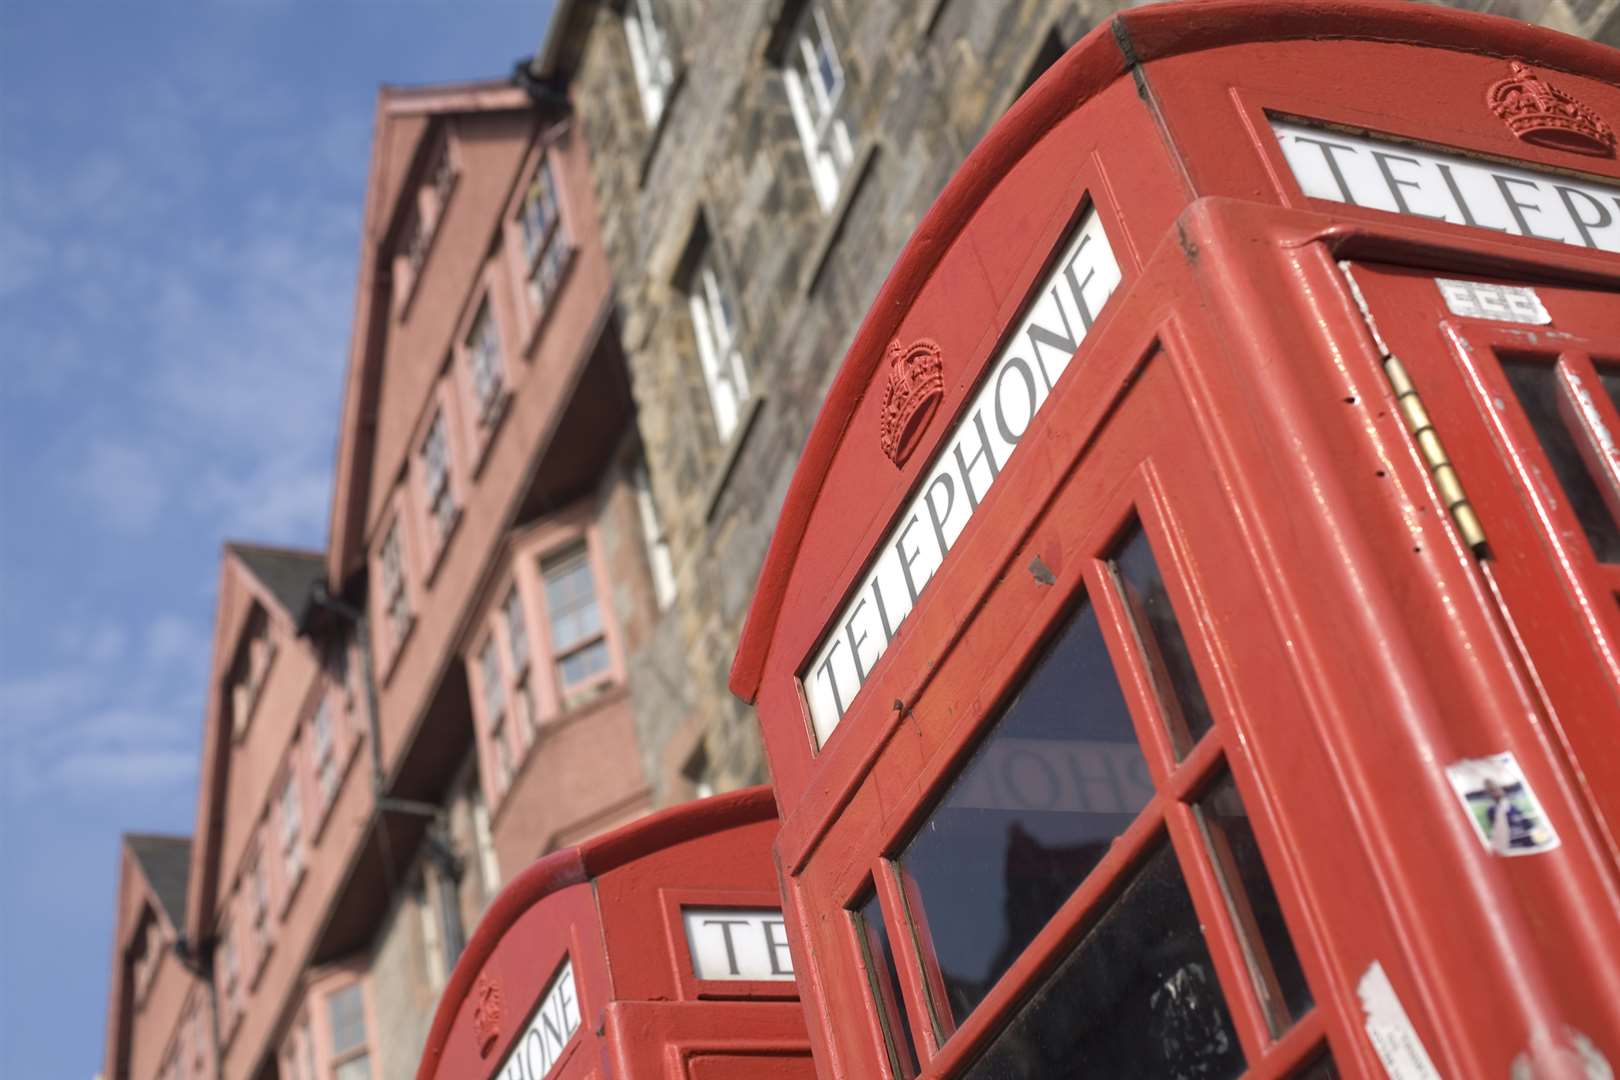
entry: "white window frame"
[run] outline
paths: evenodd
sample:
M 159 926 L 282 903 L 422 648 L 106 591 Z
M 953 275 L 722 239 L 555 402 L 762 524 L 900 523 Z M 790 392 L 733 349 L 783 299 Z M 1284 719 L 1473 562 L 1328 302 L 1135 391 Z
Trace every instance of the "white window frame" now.
M 651 487 L 650 473 L 644 456 L 637 458 L 631 470 L 631 482 L 653 585 L 656 605 L 659 611 L 667 610 L 675 598 L 677 589 L 669 540 L 658 511 Z
M 418 907 L 429 986 L 437 994 L 444 986 L 447 976 L 440 926 L 440 921 L 435 893 L 438 885 L 433 876 L 424 869 L 421 875 L 421 889 Z
M 800 14 L 783 59 L 783 80 L 816 194 L 824 212 L 836 206 L 845 174 L 853 163 L 853 144 L 841 107 L 848 82 L 826 16 L 817 0 L 810 0 Z
M 262 963 L 273 941 L 273 924 L 270 917 L 271 905 L 268 878 L 261 846 L 260 853 L 256 854 L 247 875 L 247 886 L 250 920 L 257 949 L 256 968 Z
M 689 309 L 716 430 L 722 442 L 728 441 L 737 429 L 751 394 L 746 366 L 737 342 L 739 332 L 732 304 L 709 251 L 705 250 L 694 262 L 688 282 Z
M 623 21 L 634 75 L 648 128 L 656 128 L 667 106 L 676 76 L 676 68 L 668 35 L 659 24 L 654 8 L 654 0 L 626 0 Z

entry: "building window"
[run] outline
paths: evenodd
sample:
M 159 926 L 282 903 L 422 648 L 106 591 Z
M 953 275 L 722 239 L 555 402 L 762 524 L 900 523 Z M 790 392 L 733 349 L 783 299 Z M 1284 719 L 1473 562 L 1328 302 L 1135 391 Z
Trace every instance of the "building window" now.
M 387 622 L 390 628 L 393 647 L 397 648 L 410 629 L 412 617 L 406 590 L 399 526 L 397 521 L 389 527 L 380 549 L 379 560 L 382 594 Z
M 425 498 L 438 542 L 443 543 L 456 523 L 458 511 L 451 485 L 449 447 L 444 410 L 439 408 L 435 413 L 422 444 L 420 454 Z
M 279 796 L 281 833 L 280 838 L 284 882 L 289 895 L 300 880 L 304 869 L 303 855 L 300 793 L 296 769 L 290 769 Z
M 747 374 L 741 353 L 737 345 L 738 331 L 735 309 L 715 267 L 711 252 L 703 251 L 694 263 L 688 283 L 689 308 L 700 359 L 717 431 L 722 441 L 730 439 L 739 424 L 741 413 L 750 396 Z
M 251 929 L 256 951 L 256 964 L 261 964 L 268 953 L 272 940 L 268 883 L 263 859 L 256 857 L 248 874 L 248 894 Z
M 240 1006 L 239 962 L 233 926 L 228 925 L 220 931 L 219 948 L 219 977 L 222 990 L 223 1018 L 227 1028 L 234 1019 Z
M 417 882 L 416 897 L 429 987 L 436 993 L 443 988 L 447 974 L 440 932 L 439 917 L 433 901 L 434 884 L 430 879 L 430 875 L 425 871 Z
M 240 738 L 245 734 L 254 709 L 264 686 L 275 650 L 271 637 L 268 615 L 262 607 L 255 606 L 249 617 L 232 682 L 231 692 L 232 725 L 233 737 Z
M 513 770 L 512 753 L 506 723 L 506 694 L 497 641 L 492 633 L 486 640 L 479 653 L 479 674 L 483 695 L 485 719 L 492 750 L 496 775 L 496 792 L 503 793 L 510 784 Z
M 370 1080 L 371 1072 L 368 1049 L 366 1021 L 362 985 L 356 982 L 332 994 L 327 1000 L 331 1042 L 331 1074 L 335 1080 Z
M 580 688 L 610 671 L 610 658 L 587 547 L 581 542 L 565 551 L 542 560 L 541 573 L 544 585 L 552 648 L 563 692 Z
M 623 18 L 634 73 L 648 126 L 655 129 L 666 106 L 675 78 L 675 66 L 669 39 L 655 16 L 653 0 L 627 0 Z
M 314 1048 L 308 1019 L 304 1018 L 297 1023 L 284 1046 L 282 1053 L 282 1063 L 283 1075 L 287 1080 L 318 1080 L 314 1065 Z
M 636 501 L 636 506 L 654 589 L 656 604 L 660 611 L 666 610 L 676 597 L 676 586 L 670 545 L 653 497 L 649 472 L 644 458 L 638 458 L 630 474 Z
M 321 804 L 323 809 L 330 805 L 336 794 L 340 777 L 335 743 L 334 722 L 329 698 L 322 698 L 311 721 L 311 742 L 314 758 L 313 765 L 321 796 Z
M 572 251 L 572 246 L 566 226 L 562 223 L 556 181 L 548 160 L 543 155 L 520 207 L 519 220 L 527 295 L 536 314 L 544 312 L 556 291 Z
M 488 806 L 481 792 L 475 785 L 470 795 L 472 818 L 482 886 L 486 901 L 494 896 L 500 885 L 500 874 Z
M 480 427 L 489 427 L 496 421 L 504 396 L 504 382 L 499 335 L 488 299 L 484 299 L 480 306 L 464 343 Z
M 530 657 L 530 646 L 520 592 L 515 585 L 508 590 L 502 605 L 502 618 L 505 625 L 508 654 L 513 675 L 512 697 L 519 737 L 525 749 L 531 745 L 536 734 L 537 722 L 533 690 L 529 677 Z
M 853 159 L 853 148 L 841 105 L 846 86 L 845 75 L 821 4 L 811 1 L 801 12 L 784 57 L 783 75 L 790 105 L 819 202 L 825 211 L 836 205 L 842 181 Z

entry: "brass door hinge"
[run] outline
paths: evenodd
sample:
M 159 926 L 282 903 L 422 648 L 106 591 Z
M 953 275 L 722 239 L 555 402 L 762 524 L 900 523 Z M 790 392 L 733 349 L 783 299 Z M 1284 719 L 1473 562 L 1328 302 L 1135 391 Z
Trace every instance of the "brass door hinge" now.
M 1486 553 L 1486 539 L 1482 525 L 1465 492 L 1441 440 L 1430 419 L 1419 394 L 1400 360 L 1392 354 L 1385 356 L 1383 366 L 1408 430 L 1416 443 L 1421 456 L 1433 479 L 1443 503 L 1465 541 L 1477 556 L 1483 557 Z

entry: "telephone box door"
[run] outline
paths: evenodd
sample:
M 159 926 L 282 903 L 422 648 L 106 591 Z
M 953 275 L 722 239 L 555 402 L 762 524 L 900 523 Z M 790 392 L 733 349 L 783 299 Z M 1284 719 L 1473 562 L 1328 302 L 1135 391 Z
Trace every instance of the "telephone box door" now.
M 1620 293 L 1358 264 L 1346 268 L 1368 305 L 1369 321 L 1410 385 L 1401 399 L 1409 427 L 1427 422 L 1454 469 L 1455 480 L 1478 526 L 1472 542 L 1506 625 L 1522 653 L 1524 674 L 1560 746 L 1547 745 L 1546 752 L 1571 758 L 1611 841 L 1620 834 L 1620 755 L 1613 751 L 1620 721 L 1620 361 Z

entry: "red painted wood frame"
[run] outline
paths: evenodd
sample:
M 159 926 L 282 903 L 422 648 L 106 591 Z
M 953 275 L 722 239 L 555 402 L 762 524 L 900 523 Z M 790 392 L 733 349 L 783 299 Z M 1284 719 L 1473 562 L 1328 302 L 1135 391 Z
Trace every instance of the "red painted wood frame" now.
M 1068 53 L 985 138 L 919 227 L 858 334 L 795 475 L 733 672 L 733 689 L 758 705 L 784 820 L 777 850 L 821 1075 L 858 1078 L 910 1072 L 897 1010 L 904 1009 L 922 1076 L 964 1075 L 1088 934 L 1152 851 L 1175 853 L 1250 1076 L 1301 1076 L 1325 1046 L 1342 1074 L 1382 1076 L 1356 989 L 1376 963 L 1441 1075 L 1502 1075 L 1517 1064 L 1556 1073 L 1585 1051 L 1620 1061 L 1620 906 L 1615 847 L 1615 585 L 1538 479 L 1548 467 L 1521 414 L 1496 406 L 1502 377 L 1467 361 L 1469 348 L 1520 349 L 1525 332 L 1447 319 L 1433 277 L 1520 281 L 1544 288 L 1562 344 L 1549 352 L 1569 395 L 1615 355 L 1620 257 L 1304 197 L 1282 157 L 1267 116 L 1293 116 L 1614 182 L 1620 164 L 1522 143 L 1483 104 L 1483 92 L 1521 57 L 1610 121 L 1620 116 L 1620 63 L 1611 50 L 1491 18 L 1392 4 L 1276 5 L 1219 1 L 1123 13 Z M 923 895 L 898 858 L 1080 598 L 1094 610 L 1151 774 L 1153 795 L 1099 863 L 960 1023 L 947 1007 Z M 1097 205 L 1125 279 L 1001 475 L 823 747 L 809 737 L 799 675 L 952 427 L 1085 201 Z M 1215 723 L 1191 751 L 1177 757 L 1154 657 L 1124 609 L 1108 560 L 1129 520 L 1145 530 Z M 1242 800 L 1315 1004 L 1290 1025 L 1268 1005 L 1275 974 L 1194 804 L 1227 774 Z M 1395 322 L 1440 430 L 1485 518 L 1491 547 L 1479 558 L 1455 529 L 1396 405 L 1378 344 L 1339 262 L 1372 281 L 1371 311 Z M 1506 751 L 1516 754 L 1563 844 L 1529 859 L 1487 852 L 1445 780 L 1446 763 Z M 937 417 L 905 468 L 893 470 L 876 450 L 885 347 L 926 337 L 941 345 L 947 384 Z M 875 939 L 852 916 L 875 890 L 895 956 L 898 990 L 867 970 Z M 1617 500 L 1593 424 L 1616 419 L 1597 393 L 1581 460 Z
M 771 792 L 762 786 L 674 807 L 538 860 L 509 882 L 483 917 L 443 992 L 417 1076 L 421 1079 L 494 1076 L 513 1050 L 565 959 L 572 964 L 581 1021 L 545 1076 L 559 1078 L 684 1076 L 719 1080 L 739 1073 L 792 1080 L 813 1075 L 802 1011 L 791 983 L 717 983 L 694 978 L 679 913 L 681 904 L 756 909 L 778 905 L 769 847 L 777 826 Z

